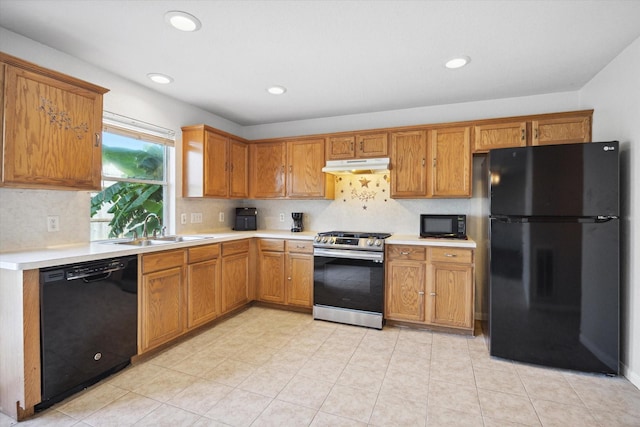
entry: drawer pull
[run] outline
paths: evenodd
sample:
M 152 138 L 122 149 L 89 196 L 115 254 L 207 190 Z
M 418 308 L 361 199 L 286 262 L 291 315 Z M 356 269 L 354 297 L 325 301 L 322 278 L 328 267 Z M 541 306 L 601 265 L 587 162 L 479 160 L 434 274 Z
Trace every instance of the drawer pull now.
M 431 292 L 430 295 L 431 296 L 436 296 L 436 293 L 435 292 Z
M 418 294 L 422 296 L 426 293 L 422 291 L 419 291 Z
M 408 255 L 411 253 L 408 251 L 403 251 L 399 253 L 402 255 Z
M 445 257 L 457 257 L 457 255 L 455 254 L 445 253 Z

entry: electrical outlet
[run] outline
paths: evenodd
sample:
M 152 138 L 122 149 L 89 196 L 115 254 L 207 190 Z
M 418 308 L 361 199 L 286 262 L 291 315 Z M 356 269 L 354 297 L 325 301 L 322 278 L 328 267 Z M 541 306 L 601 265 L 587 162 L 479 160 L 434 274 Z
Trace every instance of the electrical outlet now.
M 191 223 L 202 223 L 203 220 L 202 213 L 191 213 Z
M 182 213 L 180 217 L 180 221 L 182 225 L 188 224 L 187 223 L 187 215 L 186 213 Z
M 285 222 L 285 215 L 284 213 L 280 213 L 279 216 L 280 223 L 281 222 Z
M 57 216 L 47 216 L 47 231 L 50 232 L 56 232 L 60 231 L 59 224 L 59 216 L 55 215 Z
M 219 222 L 224 222 L 224 212 L 219 212 Z

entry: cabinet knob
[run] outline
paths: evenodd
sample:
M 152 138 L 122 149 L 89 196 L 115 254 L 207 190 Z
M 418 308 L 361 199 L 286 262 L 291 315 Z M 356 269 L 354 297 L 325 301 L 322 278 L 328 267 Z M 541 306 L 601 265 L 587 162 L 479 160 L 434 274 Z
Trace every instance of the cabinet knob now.
M 436 296 L 436 293 L 435 292 L 431 292 L 430 295 L 431 296 Z
M 292 277 L 287 277 L 287 280 L 290 280 L 288 281 L 292 280 Z
M 418 293 L 419 295 L 423 295 L 426 293 L 422 291 L 419 291 Z

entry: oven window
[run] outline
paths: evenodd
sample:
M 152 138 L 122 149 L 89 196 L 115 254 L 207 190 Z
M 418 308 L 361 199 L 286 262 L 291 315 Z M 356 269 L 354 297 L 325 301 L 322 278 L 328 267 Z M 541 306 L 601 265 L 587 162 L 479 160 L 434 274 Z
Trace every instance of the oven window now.
M 372 261 L 314 256 L 314 304 L 382 313 L 383 303 L 384 275 L 384 268 L 382 263 L 376 263 Z

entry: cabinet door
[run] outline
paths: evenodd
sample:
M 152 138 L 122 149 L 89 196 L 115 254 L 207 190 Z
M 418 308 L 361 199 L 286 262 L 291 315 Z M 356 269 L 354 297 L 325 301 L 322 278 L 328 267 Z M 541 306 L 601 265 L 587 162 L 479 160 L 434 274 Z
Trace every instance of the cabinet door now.
M 288 254 L 287 279 L 286 281 L 287 285 L 286 300 L 287 304 L 296 305 L 306 307 L 312 307 L 313 283 L 313 276 L 314 266 L 313 255 L 294 253 Z
M 288 161 L 289 175 L 287 185 L 287 195 L 291 197 L 306 198 L 304 197 L 317 198 L 325 197 L 325 174 L 321 171 L 325 165 L 324 156 L 325 152 L 324 143 L 324 139 L 313 139 L 315 140 L 295 141 L 288 142 Z
M 0 142 L 3 153 L 3 167 L 2 180 L 3 184 L 25 187 L 83 189 L 99 190 L 101 186 L 101 160 L 102 95 L 43 75 L 6 65 L 5 88 L 4 132 Z
M 389 319 L 414 321 L 423 322 L 425 318 L 424 302 L 426 267 L 424 262 L 406 261 L 394 261 L 388 263 L 387 268 L 386 288 L 385 292 L 386 310 L 385 317 Z
M 249 268 L 249 258 L 248 253 L 242 253 L 224 257 L 222 258 L 222 279 L 221 283 L 222 293 L 222 309 L 224 313 L 241 306 L 245 304 L 249 301 L 249 290 L 248 286 Z
M 252 152 L 251 159 L 251 182 L 253 197 L 260 198 L 276 198 L 285 197 L 285 176 L 286 154 L 286 144 L 282 142 L 274 143 L 262 143 L 252 144 L 251 148 Z
M 457 127 L 455 128 L 436 129 L 430 131 L 429 147 L 432 164 L 430 186 L 430 195 L 434 197 L 471 197 L 471 175 L 472 165 L 470 145 L 471 127 Z
M 475 126 L 475 135 L 473 152 L 478 153 L 487 152 L 491 149 L 497 148 L 520 147 L 527 145 L 526 132 L 526 121 L 521 122 L 517 122 L 494 124 Z
M 465 328 L 473 328 L 473 267 L 465 264 L 441 263 L 431 263 L 430 299 L 431 307 L 431 322 L 438 325 Z
M 229 143 L 229 153 L 230 157 L 229 164 L 229 196 L 237 198 L 249 198 L 248 166 L 249 157 L 248 152 L 248 146 L 243 142 L 231 139 Z
M 584 116 L 561 118 L 555 118 L 542 120 L 532 121 L 532 145 L 546 145 L 557 144 L 580 143 L 591 141 L 591 114 Z
M 391 134 L 391 197 L 400 198 L 408 198 L 423 197 L 427 196 L 427 169 L 426 165 L 427 147 L 427 140 L 425 131 L 409 131 L 407 132 L 395 132 Z
M 337 136 L 335 137 L 329 137 L 327 140 L 327 145 L 326 150 L 327 156 L 327 160 L 351 159 L 355 158 L 355 136 Z
M 216 308 L 216 280 L 218 273 L 218 259 L 213 259 L 188 265 L 187 276 L 187 324 L 188 328 L 193 328 L 214 319 L 217 315 Z
M 262 252 L 260 255 L 260 275 L 258 291 L 258 298 L 263 301 L 281 303 L 285 303 L 285 286 L 284 282 L 285 268 L 285 254 L 282 252 Z
M 180 335 L 184 330 L 183 268 L 177 267 L 142 275 L 141 297 L 141 311 L 140 315 L 141 323 L 141 333 L 140 342 L 141 352 L 145 351 L 163 344 Z
M 205 131 L 205 138 L 204 181 L 204 195 L 214 197 L 227 197 L 229 185 L 228 176 L 228 138 L 210 131 Z
M 385 131 L 384 133 L 366 134 L 356 135 L 356 157 L 363 158 L 367 158 L 384 157 L 388 156 L 388 135 Z

